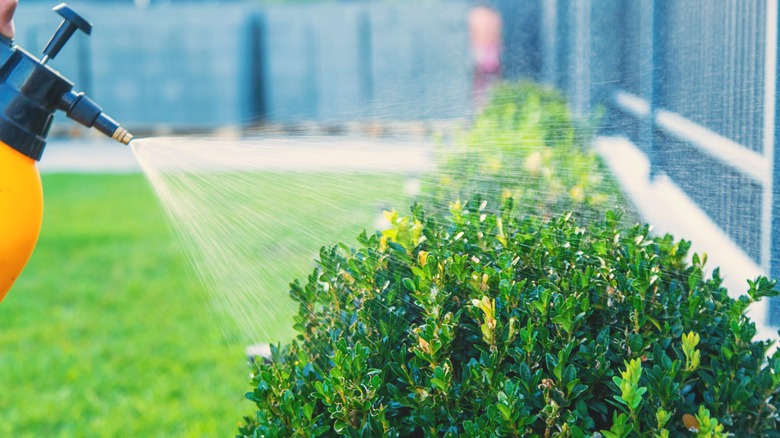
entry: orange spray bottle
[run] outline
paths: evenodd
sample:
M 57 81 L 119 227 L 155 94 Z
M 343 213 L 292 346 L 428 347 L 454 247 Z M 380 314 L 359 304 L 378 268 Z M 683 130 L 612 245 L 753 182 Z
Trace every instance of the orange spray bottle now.
M 41 182 L 36 164 L 43 152 L 47 135 L 55 112 L 62 109 L 69 117 L 88 127 L 93 127 L 122 143 L 128 144 L 133 137 L 115 121 L 103 113 L 102 108 L 82 93 L 73 91 L 74 84 L 46 64 L 53 59 L 77 29 L 90 35 L 92 25 L 63 3 L 53 9 L 65 19 L 47 45 L 40 60 L 14 44 L 12 40 L 0 36 L 0 302 L 4 298 L 30 257 L 37 240 L 41 224 L 43 205 Z

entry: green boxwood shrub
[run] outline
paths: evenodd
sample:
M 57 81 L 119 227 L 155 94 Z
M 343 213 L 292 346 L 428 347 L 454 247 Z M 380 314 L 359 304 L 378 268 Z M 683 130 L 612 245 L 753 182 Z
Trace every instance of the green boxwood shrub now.
M 240 425 L 239 436 L 424 436 L 647 437 L 691 436 L 708 437 L 779 437 L 780 352 L 766 357 L 771 343 L 753 340 L 757 328 L 744 314 L 750 303 L 777 293 L 766 277 L 747 282 L 747 295 L 733 300 L 722 286 L 718 270 L 705 274 L 706 256 L 689 255 L 689 242 L 651 235 L 647 226 L 620 229 L 617 214 L 609 213 L 604 221 L 582 226 L 570 215 L 556 216 L 547 221 L 532 217 L 514 218 L 508 204 L 495 215 L 480 198 L 463 205 L 454 205 L 448 219 L 430 216 L 417 205 L 408 217 L 391 214 L 392 228 L 382 233 L 360 235 L 357 250 L 342 246 L 321 249 L 319 265 L 305 282 L 292 282 L 290 294 L 301 305 L 294 322 L 299 335 L 292 343 L 274 347 L 270 362 L 257 364 L 248 398 L 256 404 L 256 413 Z
M 458 199 L 466 200 L 477 194 L 485 197 L 493 207 L 498 207 L 508 197 L 514 197 L 517 211 L 530 215 L 548 215 L 552 212 L 573 211 L 578 217 L 590 221 L 603 217 L 604 211 L 619 206 L 624 209 L 626 204 L 618 186 L 589 144 L 595 120 L 577 121 L 572 115 L 566 101 L 558 90 L 528 81 L 506 83 L 494 89 L 488 105 L 476 118 L 471 128 L 451 145 L 441 146 L 437 152 L 437 172 L 426 178 L 424 202 L 446 212 L 450 201 Z

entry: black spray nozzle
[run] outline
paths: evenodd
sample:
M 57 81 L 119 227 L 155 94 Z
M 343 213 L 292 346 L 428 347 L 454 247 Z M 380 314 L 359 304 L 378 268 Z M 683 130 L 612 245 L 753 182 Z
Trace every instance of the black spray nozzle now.
M 56 110 L 63 110 L 71 118 L 88 127 L 94 127 L 103 133 L 127 145 L 133 137 L 114 120 L 103 113 L 102 108 L 82 93 L 73 92 L 73 83 L 45 63 L 54 58 L 77 28 L 90 34 L 92 26 L 64 3 L 53 9 L 65 19 L 44 50 L 44 57 L 40 60 L 8 39 L 0 38 L 0 140 L 30 158 L 39 160 L 44 150 L 47 136 Z
M 62 96 L 58 107 L 66 113 L 68 117 L 78 122 L 87 127 L 94 127 L 106 135 L 124 144 L 128 144 L 133 137 L 128 131 L 123 128 L 115 121 L 104 113 L 101 107 L 83 93 L 71 91 Z
M 91 35 L 92 24 L 87 21 L 79 15 L 65 3 L 63 3 L 53 8 L 53 10 L 62 16 L 63 20 L 58 29 L 52 37 L 43 51 L 44 55 L 40 63 L 45 64 L 50 60 L 54 58 L 77 29 L 79 29 L 88 35 Z

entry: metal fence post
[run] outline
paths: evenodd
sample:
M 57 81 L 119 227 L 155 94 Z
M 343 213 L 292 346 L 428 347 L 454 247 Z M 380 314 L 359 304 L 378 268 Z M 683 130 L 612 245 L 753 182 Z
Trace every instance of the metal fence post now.
M 504 39 L 503 43 L 502 66 L 504 79 L 511 80 L 528 77 L 538 81 L 545 79 L 542 75 L 542 52 L 544 48 L 540 45 L 544 39 L 542 27 L 544 23 L 543 3 L 547 0 L 493 0 L 493 5 L 503 18 Z
M 577 0 L 570 4 L 570 14 L 574 14 L 572 22 L 575 28 L 569 49 L 573 49 L 573 57 L 571 69 L 572 73 L 569 79 L 572 86 L 572 104 L 575 114 L 583 120 L 587 120 L 590 113 L 590 97 L 591 79 L 590 75 L 591 61 L 591 0 Z
M 633 89 L 640 98 L 648 102 L 650 109 L 646 116 L 638 118 L 636 135 L 638 144 L 644 153 L 649 154 L 652 143 L 653 129 L 651 100 L 653 95 L 654 81 L 653 45 L 654 35 L 653 21 L 654 0 L 642 0 L 633 6 L 637 7 L 638 21 L 638 48 L 630 46 L 624 48 L 624 57 L 628 58 L 627 51 L 638 50 L 641 56 L 637 62 L 637 75 L 633 78 L 639 81 L 625 86 L 636 85 Z
M 765 145 L 765 157 L 772 163 L 771 184 L 771 202 L 767 202 L 771 207 L 771 232 L 769 238 L 770 253 L 769 274 L 771 278 L 780 278 L 780 153 L 775 153 L 775 145 L 780 144 L 780 119 L 777 112 L 780 107 L 780 95 L 776 94 L 780 87 L 780 77 L 777 73 L 780 68 L 780 55 L 777 51 L 780 46 L 780 34 L 775 26 L 772 41 L 767 40 L 767 44 L 774 44 L 774 82 L 774 118 L 773 141 L 771 145 Z M 768 323 L 772 325 L 780 325 L 780 298 L 774 298 L 769 301 Z M 777 0 L 770 0 L 769 4 L 775 9 L 766 11 L 772 15 L 771 19 L 776 23 L 780 20 L 780 10 L 777 6 Z M 767 62 L 772 62 L 771 58 Z
M 557 18 L 556 14 L 557 10 L 556 0 L 542 0 L 541 11 L 541 18 L 542 22 L 541 27 L 541 60 L 542 64 L 541 69 L 541 81 L 551 85 L 555 85 L 556 72 L 557 68 L 556 63 L 556 38 Z
M 553 75 L 554 79 L 553 85 L 563 92 L 570 100 L 571 96 L 569 85 L 571 64 L 570 59 L 570 38 L 572 22 L 569 11 L 570 0 L 555 0 L 555 36 L 554 40 L 555 46 L 554 54 L 555 58 Z
M 780 154 L 773 153 L 772 165 L 772 184 L 771 235 L 769 243 L 771 248 L 770 263 L 770 270 L 769 274 L 771 278 L 780 278 Z M 768 316 L 768 323 L 772 325 L 780 325 L 780 298 L 774 298 L 770 300 Z M 774 131 L 774 139 L 776 145 L 780 139 L 780 127 L 777 123 L 777 112 Z M 780 104 L 780 100 L 776 95 L 775 100 L 776 109 Z M 776 87 L 780 87 L 780 83 L 776 83 Z
M 248 86 L 249 110 L 249 118 L 254 122 L 258 122 L 265 119 L 267 115 L 266 96 L 265 88 L 266 77 L 264 71 L 267 54 L 264 48 L 265 39 L 264 30 L 264 17 L 261 13 L 257 13 L 252 16 L 249 25 L 249 82 Z
M 361 102 L 366 113 L 368 114 L 374 99 L 373 64 L 373 48 L 372 33 L 370 15 L 368 11 L 362 11 L 358 23 L 358 29 L 357 33 L 359 37 L 358 44 L 358 58 L 360 88 Z
M 649 101 L 650 107 L 647 135 L 647 152 L 650 164 L 650 179 L 655 178 L 661 170 L 660 161 L 659 142 L 656 142 L 655 117 L 656 110 L 663 107 L 663 84 L 665 71 L 664 66 L 665 46 L 664 48 L 666 4 L 665 0 L 653 0 L 652 5 L 652 27 L 651 50 L 652 54 L 651 59 L 651 92 Z

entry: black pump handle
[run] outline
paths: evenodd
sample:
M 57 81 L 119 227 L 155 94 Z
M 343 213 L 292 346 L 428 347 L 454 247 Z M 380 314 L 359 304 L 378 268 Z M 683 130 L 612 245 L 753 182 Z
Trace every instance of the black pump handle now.
M 52 9 L 64 18 L 58 29 L 52 37 L 43 51 L 44 56 L 40 62 L 45 65 L 49 60 L 54 58 L 77 29 L 79 29 L 88 35 L 91 35 L 92 24 L 87 21 L 79 15 L 70 7 L 65 2 Z

